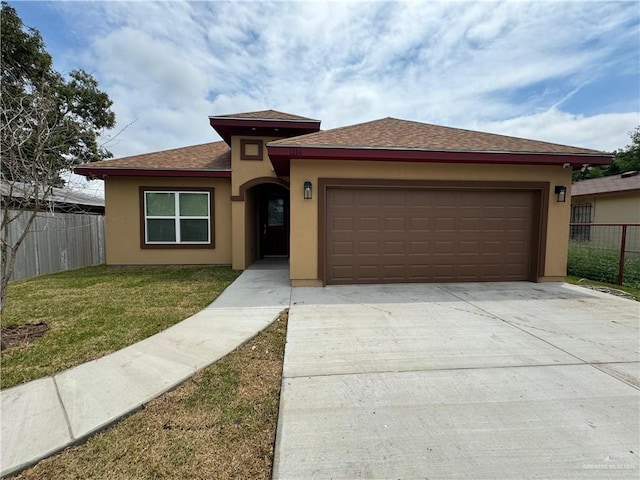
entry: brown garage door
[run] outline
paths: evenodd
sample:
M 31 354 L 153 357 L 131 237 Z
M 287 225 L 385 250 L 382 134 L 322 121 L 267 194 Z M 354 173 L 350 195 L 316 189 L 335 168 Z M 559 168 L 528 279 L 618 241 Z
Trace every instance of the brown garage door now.
M 327 284 L 410 282 L 518 281 L 531 279 L 531 262 L 533 193 L 528 191 L 448 190 L 365 188 L 327 188 L 326 209 L 326 237 L 325 280 Z

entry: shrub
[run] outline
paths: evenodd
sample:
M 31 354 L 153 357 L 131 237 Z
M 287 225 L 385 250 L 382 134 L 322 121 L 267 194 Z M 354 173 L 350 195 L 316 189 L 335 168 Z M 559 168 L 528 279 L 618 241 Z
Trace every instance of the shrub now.
M 610 250 L 590 248 L 580 245 L 569 245 L 567 273 L 570 275 L 607 283 L 617 284 L 619 265 L 619 252 Z M 628 254 L 625 259 L 623 284 L 635 288 L 640 288 L 640 256 L 633 254 Z

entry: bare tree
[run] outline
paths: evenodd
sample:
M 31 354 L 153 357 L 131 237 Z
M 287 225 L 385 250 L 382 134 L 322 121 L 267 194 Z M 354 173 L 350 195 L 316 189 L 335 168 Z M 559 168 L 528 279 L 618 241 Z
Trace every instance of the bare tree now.
M 15 10 L 2 1 L 1 29 L 2 41 L 0 45 L 2 56 L 0 67 L 2 74 L 0 85 L 0 188 L 2 193 L 0 207 L 0 312 L 4 308 L 7 296 L 7 286 L 15 266 L 16 255 L 38 213 L 53 207 L 52 196 L 55 187 L 64 185 L 59 173 L 80 164 L 109 158 L 111 154 L 98 143 L 102 131 L 115 126 L 115 116 L 111 109 L 112 103 L 107 94 L 99 90 L 97 82 L 91 75 L 81 70 L 74 70 L 65 77 L 53 69 L 51 59 L 37 30 L 25 27 Z M 22 226 L 19 234 L 14 237 L 10 235 L 10 226 L 19 220 Z
M 51 162 L 51 157 L 47 154 L 52 148 L 51 142 L 64 141 L 64 121 L 58 117 L 59 113 L 55 102 L 36 92 L 22 98 L 7 99 L 9 92 L 3 92 L 3 103 L 11 103 L 19 108 L 2 108 L 0 114 L 0 132 L 2 159 L 2 170 L 0 174 L 0 189 L 1 193 L 0 208 L 1 213 L 0 232 L 0 312 L 4 308 L 9 280 L 13 274 L 17 252 L 25 239 L 38 213 L 52 208 L 51 195 L 60 175 L 59 165 Z M 23 226 L 16 237 L 10 235 L 10 225 L 20 220 Z

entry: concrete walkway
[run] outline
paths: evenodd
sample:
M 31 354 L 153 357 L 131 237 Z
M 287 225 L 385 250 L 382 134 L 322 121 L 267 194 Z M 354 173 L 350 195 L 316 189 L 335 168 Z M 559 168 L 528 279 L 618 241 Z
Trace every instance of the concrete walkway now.
M 244 272 L 209 306 L 202 311 L 156 335 L 109 355 L 73 368 L 51 377 L 44 378 L 1 391 L 1 464 L 0 475 L 5 475 L 22 469 L 108 426 L 158 396 L 176 387 L 203 368 L 215 362 L 255 335 L 274 321 L 282 310 L 289 307 L 291 291 L 288 265 L 282 261 L 259 263 Z
M 433 478 L 504 479 L 527 478 L 569 479 L 637 479 L 639 474 L 640 426 L 640 303 L 565 284 L 502 283 L 472 284 L 348 286 L 293 290 L 288 327 L 273 478 L 277 480 L 318 479 L 400 479 Z

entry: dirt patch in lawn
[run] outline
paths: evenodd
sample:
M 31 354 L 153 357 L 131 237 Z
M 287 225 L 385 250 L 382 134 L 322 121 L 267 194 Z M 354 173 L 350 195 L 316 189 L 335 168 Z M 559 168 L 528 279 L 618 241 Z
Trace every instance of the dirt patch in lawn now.
M 1 329 L 1 334 L 0 349 L 3 350 L 14 347 L 25 346 L 31 343 L 35 339 L 43 336 L 50 329 L 46 322 L 40 322 L 33 324 L 29 323 L 15 326 L 5 327 Z

